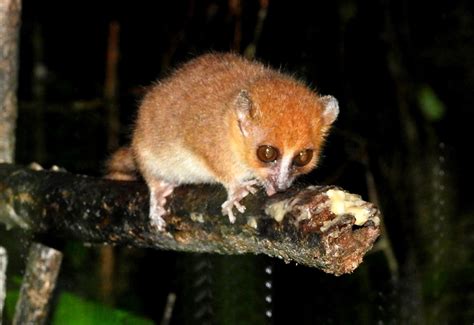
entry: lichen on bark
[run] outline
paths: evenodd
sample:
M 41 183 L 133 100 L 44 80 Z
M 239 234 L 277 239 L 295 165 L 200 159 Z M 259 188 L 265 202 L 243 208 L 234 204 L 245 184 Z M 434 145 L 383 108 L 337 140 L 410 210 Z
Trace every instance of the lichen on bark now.
M 17 98 L 16 94 L 17 88 L 19 31 L 20 24 L 21 0 L 0 0 L 0 162 L 10 162 L 14 161 L 15 134 L 17 111 Z

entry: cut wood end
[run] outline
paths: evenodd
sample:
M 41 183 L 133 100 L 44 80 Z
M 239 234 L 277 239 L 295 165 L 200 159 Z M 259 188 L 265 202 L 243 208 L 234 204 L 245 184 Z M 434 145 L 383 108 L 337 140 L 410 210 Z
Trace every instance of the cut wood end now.
M 270 201 L 265 210 L 266 213 L 279 223 L 294 225 L 302 236 L 312 240 L 317 237 L 314 254 L 314 259 L 323 264 L 322 268 L 325 272 L 337 275 L 350 273 L 358 267 L 367 251 L 371 249 L 380 232 L 380 212 L 373 204 L 362 200 L 360 196 L 346 192 L 335 187 L 321 186 L 311 186 L 298 193 Z

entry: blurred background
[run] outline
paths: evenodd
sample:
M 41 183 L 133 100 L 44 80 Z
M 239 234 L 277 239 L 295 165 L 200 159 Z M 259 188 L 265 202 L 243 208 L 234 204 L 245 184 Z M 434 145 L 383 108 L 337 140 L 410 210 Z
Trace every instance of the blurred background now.
M 317 270 L 260 256 L 219 256 L 116 247 L 87 247 L 77 242 L 64 242 L 64 259 L 49 322 L 53 324 L 444 324 L 471 324 L 474 320 L 474 205 L 472 185 L 474 158 L 470 155 L 474 114 L 474 2 L 466 0 L 444 1 L 371 0 L 303 1 L 258 0 L 95 1 L 23 0 L 16 162 L 23 165 L 35 161 L 47 168 L 56 164 L 74 173 L 101 176 L 106 158 L 118 147 L 128 141 L 136 109 L 147 85 L 169 74 L 178 64 L 209 51 L 235 51 L 297 76 L 321 94 L 332 94 L 339 100 L 341 112 L 325 148 L 320 167 L 303 180 L 313 184 L 335 184 L 379 205 L 384 218 L 385 232 L 354 274 L 335 277 Z M 28 236 L 0 225 L 0 244 L 9 250 L 8 291 L 5 318 L 6 325 L 11 321 L 29 242 Z

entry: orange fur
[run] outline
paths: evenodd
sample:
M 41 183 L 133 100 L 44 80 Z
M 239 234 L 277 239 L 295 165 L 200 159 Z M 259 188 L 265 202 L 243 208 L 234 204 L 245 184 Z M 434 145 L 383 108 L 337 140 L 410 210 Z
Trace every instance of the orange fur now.
M 198 161 L 215 179 L 214 181 L 226 184 L 245 177 L 256 169 L 262 169 L 262 164 L 256 161 L 255 150 L 258 141 L 272 143 L 286 150 L 295 150 L 299 148 L 313 148 L 318 152 L 327 127 L 322 123 L 321 114 L 322 108 L 317 96 L 302 84 L 287 76 L 265 67 L 261 63 L 250 62 L 236 55 L 230 54 L 208 54 L 191 61 L 180 68 L 169 78 L 155 85 L 146 96 L 141 105 L 136 124 L 132 145 L 138 163 L 146 179 L 148 174 L 153 174 L 152 168 L 147 167 L 146 160 L 153 157 L 142 154 L 143 149 L 156 154 L 153 158 L 171 162 L 176 151 L 185 148 L 188 153 L 196 156 Z M 229 135 L 229 129 L 235 130 L 236 124 L 233 106 L 235 99 L 241 89 L 247 89 L 256 108 L 260 112 L 253 121 L 256 129 L 267 136 L 257 140 L 256 134 L 252 134 L 249 140 L 234 132 Z M 177 183 L 197 183 L 192 177 L 188 180 L 184 178 Z M 314 162 L 302 171 L 307 172 L 315 166 L 317 154 Z M 236 148 L 240 155 L 229 149 Z
M 105 178 L 110 179 L 127 181 L 130 180 L 134 180 L 137 178 L 135 162 L 134 162 L 132 153 L 130 147 L 122 147 L 117 150 L 106 163 L 107 174 L 106 174 Z
M 257 112 L 251 124 L 253 128 L 249 138 L 243 138 L 237 133 L 233 133 L 233 141 L 239 143 L 239 149 L 246 161 L 252 169 L 260 173 L 262 178 L 266 177 L 267 165 L 258 160 L 255 154 L 256 148 L 263 143 L 279 148 L 282 157 L 286 153 L 296 153 L 304 149 L 313 149 L 315 153 L 311 162 L 299 170 L 300 174 L 308 173 L 316 166 L 320 149 L 328 128 L 322 117 L 323 106 L 316 95 L 299 82 L 280 74 L 274 74 L 256 81 L 248 90 L 249 94 Z
M 263 163 L 257 158 L 256 151 L 259 145 L 272 145 L 281 152 L 282 164 L 288 165 L 288 185 L 297 175 L 308 172 L 316 166 L 320 149 L 327 131 L 338 113 L 337 101 L 330 96 L 320 97 L 300 82 L 288 76 L 266 67 L 259 62 L 252 62 L 233 54 L 208 54 L 197 58 L 180 67 L 170 77 L 152 86 L 140 105 L 134 130 L 131 148 L 138 168 L 152 190 L 158 181 L 162 180 L 174 186 L 185 183 L 222 183 L 229 191 L 229 201 L 233 197 L 239 199 L 247 194 L 238 187 L 252 188 L 248 181 L 255 179 L 266 188 L 269 194 L 274 192 L 274 183 L 282 172 L 279 163 Z M 303 167 L 289 166 L 294 155 L 305 149 L 315 150 L 310 163 Z

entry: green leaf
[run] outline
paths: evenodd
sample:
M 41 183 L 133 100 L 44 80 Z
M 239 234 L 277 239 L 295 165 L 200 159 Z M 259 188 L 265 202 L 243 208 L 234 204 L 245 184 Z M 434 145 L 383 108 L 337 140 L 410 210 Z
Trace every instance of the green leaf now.
M 61 324 L 76 325 L 99 324 L 103 325 L 114 324 L 127 324 L 152 325 L 153 321 L 139 317 L 125 311 L 111 308 L 95 302 L 86 300 L 70 293 L 61 293 L 58 304 L 54 312 L 52 324 L 57 325 Z
M 5 315 L 7 319 L 12 320 L 14 315 L 17 299 L 18 301 L 19 294 L 19 290 L 8 290 L 6 295 L 5 304 Z M 1 318 L 0 316 L 0 320 L 1 322 Z
M 435 122 L 440 120 L 444 117 L 446 109 L 442 101 L 438 97 L 432 88 L 428 85 L 424 85 L 419 89 L 418 94 L 418 103 L 421 110 L 426 119 Z

